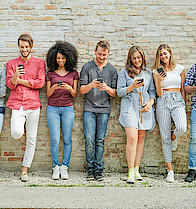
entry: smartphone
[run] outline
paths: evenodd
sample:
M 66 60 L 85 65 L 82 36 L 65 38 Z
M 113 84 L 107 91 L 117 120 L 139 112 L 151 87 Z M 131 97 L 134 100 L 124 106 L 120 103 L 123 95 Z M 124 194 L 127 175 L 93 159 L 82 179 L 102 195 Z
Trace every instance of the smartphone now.
M 58 86 L 64 85 L 63 84 L 63 82 L 61 81 L 57 81 Z
M 137 82 L 138 84 L 144 82 L 144 81 L 143 77 L 142 79 L 137 79 Z
M 166 74 L 164 70 L 162 69 L 164 68 L 158 68 L 157 70 L 159 74 L 162 73 L 163 73 L 163 76 L 166 77 Z
M 21 68 L 19 69 L 24 69 L 24 65 L 23 64 L 20 64 L 17 66 Z
M 20 67 L 20 69 L 19 69 L 21 72 L 19 73 L 24 74 L 25 72 L 23 70 L 24 69 L 24 65 L 23 64 L 19 64 L 18 67 Z M 22 71 L 21 70 L 22 70 Z
M 97 78 L 97 82 L 98 81 L 101 83 L 103 83 L 103 78 Z

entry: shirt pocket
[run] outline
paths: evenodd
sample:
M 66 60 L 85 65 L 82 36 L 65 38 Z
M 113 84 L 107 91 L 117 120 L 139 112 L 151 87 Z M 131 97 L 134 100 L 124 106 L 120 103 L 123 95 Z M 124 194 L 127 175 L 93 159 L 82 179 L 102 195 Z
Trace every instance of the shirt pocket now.
M 130 113 L 133 111 L 132 108 L 132 104 L 133 100 L 132 102 L 132 97 L 125 97 L 127 98 L 123 98 L 121 101 L 121 112 Z

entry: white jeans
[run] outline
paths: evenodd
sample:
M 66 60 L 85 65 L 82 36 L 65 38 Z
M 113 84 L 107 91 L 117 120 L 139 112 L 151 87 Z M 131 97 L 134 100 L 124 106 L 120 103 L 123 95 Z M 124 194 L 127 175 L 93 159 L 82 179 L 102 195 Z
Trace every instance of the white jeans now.
M 0 135 L 1 133 L 4 119 L 4 114 L 0 113 Z
M 24 125 L 26 121 L 26 148 L 22 166 L 26 167 L 30 167 L 34 156 L 35 149 L 37 137 L 37 133 L 38 125 L 39 120 L 40 108 L 39 108 L 35 110 L 23 110 L 23 106 L 19 109 L 21 110 L 12 110 L 11 127 L 11 134 L 13 138 L 18 139 L 22 137 L 24 133 Z

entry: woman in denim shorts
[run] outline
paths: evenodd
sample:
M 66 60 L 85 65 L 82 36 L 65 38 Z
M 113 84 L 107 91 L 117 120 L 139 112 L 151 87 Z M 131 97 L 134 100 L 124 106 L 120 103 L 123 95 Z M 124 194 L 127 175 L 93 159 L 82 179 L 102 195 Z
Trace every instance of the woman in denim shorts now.
M 124 128 L 126 133 L 127 139 L 126 150 L 126 154 L 128 165 L 128 176 L 127 183 L 133 183 L 137 180 L 142 180 L 142 177 L 139 172 L 139 167 L 142 159 L 144 147 L 144 143 L 146 134 L 146 130 L 152 130 L 155 124 L 153 104 L 155 99 L 155 90 L 152 73 L 146 66 L 145 54 L 140 46 L 132 46 L 129 51 L 126 64 L 124 68 L 120 71 L 118 78 L 117 87 L 117 93 L 120 98 L 121 96 L 121 105 L 119 121 Z

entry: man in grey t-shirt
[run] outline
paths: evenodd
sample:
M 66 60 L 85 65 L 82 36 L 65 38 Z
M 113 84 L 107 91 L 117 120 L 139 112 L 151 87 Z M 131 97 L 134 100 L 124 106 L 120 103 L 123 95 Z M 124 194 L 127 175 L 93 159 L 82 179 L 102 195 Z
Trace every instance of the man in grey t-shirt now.
M 111 64 L 107 62 L 107 58 L 109 54 L 109 50 L 110 46 L 107 41 L 101 41 L 96 44 L 95 53 L 96 57 L 94 60 L 90 61 L 83 66 L 81 71 L 80 78 L 80 93 L 85 95 L 83 117 L 83 124 L 85 143 L 85 147 L 86 159 L 88 164 L 87 169 L 88 174 L 87 179 L 89 181 L 95 179 L 99 181 L 103 180 L 102 174 L 104 167 L 103 161 L 104 151 L 104 144 L 105 136 L 107 129 L 107 125 L 109 117 L 111 111 L 110 104 L 110 96 L 114 97 L 116 96 L 117 76 L 117 71 Z

